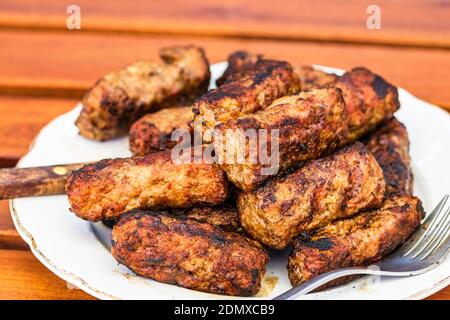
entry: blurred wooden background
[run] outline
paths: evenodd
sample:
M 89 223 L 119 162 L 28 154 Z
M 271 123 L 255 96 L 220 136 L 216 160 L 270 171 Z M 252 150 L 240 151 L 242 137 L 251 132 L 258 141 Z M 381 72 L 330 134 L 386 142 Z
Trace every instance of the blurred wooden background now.
M 86 89 L 97 79 L 110 70 L 118 69 L 136 60 L 156 57 L 158 48 L 169 45 L 193 43 L 204 47 L 212 63 L 224 60 L 231 51 L 241 49 L 263 53 L 298 64 L 320 64 L 346 69 L 360 65 L 366 66 L 421 98 L 450 111 L 450 0 L 382 0 L 314 1 L 230 0 L 214 1 L 210 0 L 122 1 L 116 0 L 102 1 L 0 0 L 0 167 L 14 166 L 41 127 L 56 116 L 73 108 Z M 52 274 L 36 260 L 15 231 L 11 221 L 7 201 L 0 201 L 0 299 L 82 299 L 90 297 L 79 290 L 69 290 L 64 282 Z M 81 30 L 67 30 L 67 7 L 71 4 L 79 5 L 81 12 Z M 366 23 L 368 16 L 367 9 L 373 3 L 381 8 L 381 30 L 368 30 Z M 450 299 L 450 287 L 431 297 L 435 299 Z

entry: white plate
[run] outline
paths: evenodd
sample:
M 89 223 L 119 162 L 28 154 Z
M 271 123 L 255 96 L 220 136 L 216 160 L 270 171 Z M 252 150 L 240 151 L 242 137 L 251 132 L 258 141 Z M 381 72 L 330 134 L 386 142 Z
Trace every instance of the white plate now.
M 16 227 L 19 233 L 30 246 L 32 251 L 41 262 L 58 276 L 96 297 L 104 299 L 226 299 L 231 297 L 209 294 L 160 283 L 133 275 L 129 270 L 117 263 L 93 232 L 92 226 L 87 222 L 76 218 L 69 210 L 69 204 L 65 195 L 17 199 L 11 201 L 12 215 Z M 396 115 L 407 127 L 410 136 L 415 182 L 415 192 L 422 200 L 427 212 L 441 199 L 444 194 L 450 192 L 450 118 L 448 114 L 437 107 L 416 98 L 404 90 L 399 90 L 402 108 Z M 37 137 L 30 151 L 20 162 L 20 167 L 25 167 L 99 160 L 103 158 L 129 156 L 127 138 L 101 143 L 87 140 L 78 135 L 74 122 L 80 110 L 79 106 L 72 111 L 57 118 L 44 128 Z M 402 299 L 409 298 L 418 299 L 426 297 L 450 284 L 450 257 L 440 266 L 429 272 L 420 276 L 405 278 L 380 278 L 366 277 L 342 286 L 322 292 L 308 295 L 304 298 L 323 299 Z M 260 295 L 264 298 L 271 298 L 290 288 L 286 268 L 286 253 L 281 253 L 274 256 L 269 265 Z M 227 64 L 222 63 L 211 66 L 214 80 L 221 75 Z M 97 231 L 101 234 L 107 233 L 108 229 L 97 226 Z M 341 73 L 339 69 L 323 68 L 327 71 Z

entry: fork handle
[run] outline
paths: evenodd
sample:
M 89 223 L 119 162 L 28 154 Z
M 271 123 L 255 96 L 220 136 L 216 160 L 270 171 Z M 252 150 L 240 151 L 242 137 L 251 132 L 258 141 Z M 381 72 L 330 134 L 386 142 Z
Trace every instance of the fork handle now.
M 305 282 L 296 287 L 295 287 L 276 297 L 272 300 L 293 300 L 297 297 L 308 293 L 336 279 L 347 276 L 362 274 L 373 274 L 369 272 L 376 270 L 371 270 L 367 268 L 355 267 L 345 268 L 331 271 L 317 276 L 308 281 Z

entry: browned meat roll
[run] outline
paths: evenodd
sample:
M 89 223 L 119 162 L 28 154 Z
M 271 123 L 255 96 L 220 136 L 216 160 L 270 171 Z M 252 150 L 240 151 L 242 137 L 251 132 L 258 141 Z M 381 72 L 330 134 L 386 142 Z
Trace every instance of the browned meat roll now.
M 261 54 L 250 53 L 246 51 L 235 51 L 228 58 L 228 66 L 223 74 L 215 83 L 219 86 L 228 81 L 237 79 L 246 73 L 250 69 L 260 60 L 265 57 Z M 294 71 L 299 77 L 301 90 L 306 91 L 315 88 L 321 88 L 334 85 L 337 79 L 336 75 L 327 73 L 319 70 L 309 65 L 304 65 L 306 66 L 295 67 Z
M 349 116 L 349 140 L 353 141 L 358 139 L 381 123 L 384 120 L 391 118 L 394 112 L 398 110 L 400 106 L 397 89 L 381 77 L 373 73 L 369 70 L 363 67 L 357 67 L 346 73 L 337 79 L 335 87 L 342 90 Z
M 244 51 L 236 51 L 231 54 L 228 58 L 228 64 L 227 68 L 223 74 L 216 82 L 217 86 L 221 85 L 227 81 L 234 80 L 241 76 L 248 70 L 254 67 L 257 61 L 263 58 L 263 54 L 255 54 Z
M 380 209 L 364 213 L 352 218 L 334 222 L 315 232 L 310 236 L 299 237 L 294 242 L 293 250 L 289 257 L 288 266 L 289 279 L 294 287 L 320 274 L 340 268 L 369 265 L 387 256 L 406 241 L 420 225 L 424 212 L 420 200 L 410 196 L 401 196 L 386 200 Z
M 269 105 L 276 99 L 280 97 L 298 92 L 300 89 L 299 80 L 292 67 L 289 63 L 282 61 L 260 59 L 252 68 L 247 70 L 243 76 L 236 79 L 228 81 L 216 89 L 210 91 L 197 100 L 193 109 L 195 115 L 194 120 L 201 123 L 207 129 L 213 129 L 215 125 L 240 116 L 252 113 Z
M 175 284 L 182 287 L 213 293 L 240 296 L 250 296 L 255 294 L 259 291 L 269 257 L 263 248 L 256 242 L 236 233 L 226 232 L 207 223 L 202 223 L 194 220 L 158 213 L 135 210 L 127 214 L 114 226 L 112 234 L 112 254 L 118 262 L 125 265 L 138 275 L 166 283 Z
M 315 89 L 292 96 L 287 96 L 276 100 L 269 106 L 255 113 L 232 120 L 217 126 L 215 131 L 214 140 L 216 152 L 220 160 L 222 169 L 226 172 L 229 179 L 237 187 L 247 191 L 252 190 L 271 176 L 264 168 L 272 165 L 273 161 L 267 165 L 261 159 L 262 154 L 257 150 L 252 150 L 254 143 L 244 143 L 242 139 L 250 130 L 265 131 L 267 137 L 260 137 L 258 149 L 262 146 L 266 145 L 269 154 L 273 147 L 275 153 L 271 152 L 271 157 L 279 160 L 278 167 L 281 171 L 300 165 L 302 161 L 314 159 L 329 153 L 341 146 L 352 142 L 362 137 L 385 119 L 391 118 L 399 106 L 397 94 L 397 89 L 378 76 L 363 68 L 357 68 L 345 74 L 337 80 L 336 87 Z M 243 159 L 235 159 L 228 157 L 231 151 L 243 148 Z M 275 149 L 272 137 L 279 131 L 279 147 Z M 238 132 L 231 136 L 229 132 Z M 252 155 L 256 153 L 256 160 Z
M 362 144 L 358 142 L 326 158 L 311 161 L 301 168 L 289 175 L 272 180 L 254 191 L 241 193 L 237 203 L 240 220 L 243 227 L 253 238 L 270 247 L 278 249 L 283 249 L 290 243 L 292 239 L 301 233 L 320 228 L 335 220 L 349 217 L 363 210 L 379 207 L 383 200 L 385 189 L 383 173 L 373 156 L 366 149 Z
M 149 61 L 140 61 L 122 70 L 108 74 L 98 81 L 90 91 L 86 93 L 82 101 L 83 108 L 76 122 L 81 134 L 86 138 L 98 140 L 107 140 L 127 133 L 132 123 L 145 114 L 160 109 L 165 106 L 184 100 L 191 101 L 207 91 L 210 77 L 209 64 L 202 49 L 193 46 L 164 48 L 160 52 L 161 62 Z
M 142 157 L 103 160 L 86 166 L 72 173 L 68 180 L 66 188 L 72 211 L 81 218 L 92 221 L 117 219 L 126 211 L 137 208 L 159 209 L 172 208 L 187 208 L 196 206 L 217 205 L 222 203 L 227 198 L 228 190 L 228 182 L 224 174 L 217 165 L 201 163 L 197 164 L 193 162 L 180 164 L 172 162 L 170 150 L 155 153 Z
M 130 149 L 134 155 L 143 156 L 150 153 L 171 148 L 181 141 L 172 141 L 171 138 L 172 133 L 176 130 L 185 130 L 192 133 L 192 129 L 190 124 L 193 120 L 192 106 L 183 106 L 179 107 L 174 107 L 163 109 L 154 113 L 147 114 L 134 123 L 131 127 L 129 141 Z
M 314 68 L 314 67 L 307 65 L 296 68 L 295 67 L 295 71 L 299 77 L 301 83 L 301 87 L 303 91 L 310 90 L 316 88 L 322 88 L 327 87 L 334 86 L 338 77 L 334 74 L 330 74 Z
M 373 133 L 369 137 L 365 143 L 368 149 L 375 157 L 378 163 L 383 170 L 384 176 L 386 183 L 386 196 L 389 197 L 396 195 L 404 195 L 412 194 L 413 188 L 413 177 L 411 169 L 411 160 L 409 154 L 409 143 L 408 134 L 404 125 L 398 119 L 393 118 L 386 121 Z

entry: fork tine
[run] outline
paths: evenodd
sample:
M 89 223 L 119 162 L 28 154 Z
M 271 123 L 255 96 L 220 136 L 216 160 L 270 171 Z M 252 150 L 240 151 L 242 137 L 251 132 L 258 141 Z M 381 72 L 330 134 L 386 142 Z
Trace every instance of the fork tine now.
M 439 213 L 440 212 L 442 207 L 444 207 L 447 201 L 450 196 L 447 193 L 440 201 L 428 216 L 424 219 L 423 224 L 425 224 L 429 223 L 434 219 L 435 215 Z
M 445 219 L 438 227 L 432 235 L 428 239 L 427 244 L 422 247 L 422 249 L 415 253 L 411 258 L 417 258 L 421 260 L 426 258 L 439 246 L 449 233 L 450 227 L 450 206 L 446 211 L 445 216 L 444 214 Z
M 418 232 L 414 237 L 410 243 L 411 248 L 407 249 L 404 255 L 407 256 L 416 252 L 417 248 L 421 248 L 424 241 L 426 241 L 430 233 L 434 228 L 434 227 L 441 216 L 440 214 L 448 199 L 450 195 L 445 195 L 424 221 L 421 228 Z

